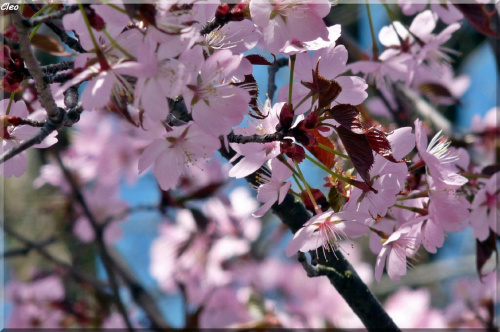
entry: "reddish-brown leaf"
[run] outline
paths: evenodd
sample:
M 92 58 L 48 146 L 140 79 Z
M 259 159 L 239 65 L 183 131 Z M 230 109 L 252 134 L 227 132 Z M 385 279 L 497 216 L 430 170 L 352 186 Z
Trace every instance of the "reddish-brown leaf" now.
M 441 84 L 437 83 L 433 83 L 429 82 L 430 83 L 425 83 L 421 84 L 418 86 L 419 90 L 423 92 L 424 94 L 437 96 L 439 97 L 443 97 L 454 98 L 449 89 L 445 86 Z
M 296 144 L 290 139 L 286 139 L 281 142 L 281 153 L 283 153 L 293 160 L 297 162 L 298 163 L 302 162 L 305 158 L 305 150 L 301 146 Z
M 352 162 L 360 177 L 370 186 L 369 171 L 375 161 L 370 143 L 366 135 L 360 134 L 356 134 L 349 130 L 339 125 L 336 130 Z
M 394 158 L 391 146 L 389 141 L 387 138 L 385 133 L 376 129 L 372 128 L 366 132 L 366 136 L 373 151 L 392 162 L 398 163 L 398 161 Z
M 500 37 L 500 32 L 494 31 L 491 27 L 490 17 L 495 14 L 496 10 L 490 13 L 487 12 L 484 4 L 472 4 L 454 3 L 454 5 L 464 16 L 474 29 L 483 34 L 494 37 Z
M 330 206 L 326 198 L 322 192 L 319 189 L 311 188 L 311 192 L 313 197 L 317 204 L 321 209 L 324 212 L 328 210 Z M 307 209 L 313 213 L 316 213 L 308 192 L 306 191 L 299 193 L 303 200 L 304 204 Z
M 42 34 L 35 34 L 31 40 L 31 44 L 41 50 L 50 54 L 57 56 L 72 56 L 72 54 L 65 51 L 64 46 L 60 42 L 53 38 L 49 36 Z
M 272 66 L 273 64 L 273 63 L 269 61 L 262 56 L 257 54 L 251 54 L 244 57 L 249 60 L 252 65 L 265 65 Z
M 347 129 L 355 133 L 361 134 L 365 132 L 365 130 L 360 118 L 360 112 L 355 106 L 347 104 L 340 104 L 335 106 L 331 109 L 326 112 L 342 126 Z
M 317 145 L 312 146 L 307 148 L 309 152 L 310 152 L 321 162 L 328 168 L 332 168 L 334 164 L 335 160 L 334 158 L 334 154 L 327 151 Z M 316 130 L 311 130 L 308 132 L 315 136 L 316 140 L 318 144 L 322 144 L 332 149 L 336 149 L 333 143 L 329 138 L 323 136 Z

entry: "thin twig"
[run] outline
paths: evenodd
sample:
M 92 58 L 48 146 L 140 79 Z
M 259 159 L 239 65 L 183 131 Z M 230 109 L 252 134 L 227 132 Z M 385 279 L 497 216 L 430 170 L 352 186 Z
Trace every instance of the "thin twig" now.
M 297 259 L 302 266 L 303 268 L 306 272 L 308 277 L 315 277 L 319 276 L 319 274 L 317 270 L 311 265 L 307 262 L 307 259 L 304 253 L 300 251 L 297 254 Z
M 120 296 L 118 283 L 113 266 L 114 265 L 105 245 L 103 234 L 104 229 L 101 227 L 91 211 L 83 195 L 80 191 L 72 176 L 64 164 L 58 152 L 56 150 L 55 155 L 56 159 L 66 179 L 70 185 L 74 196 L 84 212 L 92 227 L 94 232 L 98 251 L 102 259 L 102 262 L 107 274 L 111 288 L 113 293 L 113 297 L 119 311 L 127 326 L 128 330 L 133 331 L 133 328 L 127 313 L 125 306 L 122 301 Z
M 40 121 L 27 118 L 25 119 L 20 119 L 17 125 L 26 125 L 34 127 L 42 127 L 46 125 L 47 121 L 45 120 Z
M 69 127 L 78 121 L 83 110 L 82 106 L 79 105 L 65 112 L 62 108 L 60 113 L 63 114 L 63 118 L 61 122 L 56 124 L 50 119 L 46 121 L 43 125 L 41 129 L 36 135 L 29 139 L 24 141 L 10 149 L 4 152 L 0 157 L 0 164 L 4 163 L 10 159 L 26 150 L 34 145 L 39 144 L 53 132 L 59 129 L 64 126 Z M 36 123 L 34 120 L 24 119 L 20 121 L 29 121 L 28 125 L 33 124 L 37 124 L 34 126 L 38 127 L 41 123 Z
M 79 9 L 77 5 L 70 5 L 72 6 L 67 6 L 55 12 L 43 16 L 39 16 L 35 18 L 28 19 L 24 19 L 22 20 L 22 24 L 27 27 L 33 27 L 39 24 L 44 23 L 62 18 L 64 15 L 78 11 Z
M 70 70 L 74 68 L 74 62 L 72 61 L 65 61 L 54 64 L 47 65 L 41 67 L 42 72 L 47 75 L 52 75 L 56 74 L 61 71 Z
M 55 124 L 50 118 L 37 134 L 31 138 L 22 142 L 21 143 L 6 151 L 0 156 L 0 164 L 7 161 L 17 155 L 21 153 L 31 147 L 42 142 L 46 138 L 54 131 L 58 129 L 61 124 Z
M 151 323 L 151 328 L 160 330 L 170 328 L 170 327 L 164 319 L 153 297 L 143 286 L 137 279 L 126 263 L 122 256 L 115 250 L 111 249 L 109 253 L 113 259 L 114 265 L 115 268 L 129 288 L 133 299 L 144 311 L 148 317 Z
M 30 240 L 14 230 L 9 226 L 4 223 L 0 223 L 3 227 L 4 232 L 20 242 L 31 248 L 35 249 L 43 257 L 68 271 L 74 277 L 78 280 L 86 283 L 92 286 L 97 290 L 103 293 L 107 293 L 104 289 L 108 287 L 107 283 L 97 280 L 83 273 L 74 267 L 59 259 L 55 257 L 45 249 L 45 247 L 38 244 Z
M 42 248 L 52 244 L 58 240 L 54 237 L 51 237 L 47 239 L 46 240 L 35 243 L 35 242 L 29 244 L 25 244 L 25 246 L 21 248 L 17 248 L 8 250 L 4 252 L 1 256 L 5 259 L 6 258 L 10 258 L 20 256 L 24 256 L 31 252 L 33 250 L 37 250 L 38 248 Z

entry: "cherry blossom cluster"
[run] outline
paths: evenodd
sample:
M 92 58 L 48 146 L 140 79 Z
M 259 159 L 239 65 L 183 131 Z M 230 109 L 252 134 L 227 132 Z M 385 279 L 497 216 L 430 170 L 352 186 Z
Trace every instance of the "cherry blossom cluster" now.
M 295 294 L 302 284 L 289 285 L 286 277 L 267 282 L 257 271 L 268 267 L 305 276 L 300 266 L 271 261 L 264 264 L 247 257 L 257 255 L 257 243 L 269 241 L 259 219 L 291 195 L 312 214 L 286 245 L 287 256 L 308 252 L 318 260 L 340 251 L 349 251 L 352 239 L 365 236 L 375 256 L 375 280 L 380 281 L 385 269 L 391 280 L 398 281 L 416 261 L 418 251 L 436 253 L 449 233 L 471 230 L 481 249 L 500 234 L 499 205 L 500 170 L 492 154 L 499 128 L 489 120 L 498 118 L 499 108 L 492 109 L 483 120 L 475 118 L 472 130 L 475 152 L 484 156 L 481 164 L 463 147 L 458 148 L 428 119 L 401 114 L 401 96 L 410 96 L 427 107 L 455 105 L 469 85 L 468 77 L 455 75 L 451 62 L 459 53 L 445 45 L 461 26 L 460 20 L 466 18 L 480 33 L 495 34 L 484 26 L 489 16 L 479 4 L 484 16 L 472 15 L 461 5 L 448 3 L 415 4 L 399 1 L 404 15 L 416 15 L 409 26 L 392 18 L 394 12 L 387 7 L 392 23 L 379 31 L 378 40 L 384 49 L 379 53 L 374 33 L 372 56 L 353 56 L 340 25 L 327 26 L 324 20 L 333 8 L 328 0 L 301 1 L 289 0 L 270 1 L 244 0 L 237 4 L 189 1 L 132 4 L 114 3 L 52 7 L 62 13 L 59 38 L 75 52 L 73 61 L 39 67 L 46 87 L 36 80 L 35 70 L 23 56 L 23 44 L 14 25 L 4 33 L 2 86 L 12 97 L 1 101 L 1 174 L 5 177 L 22 177 L 28 166 L 26 147 L 58 149 L 58 154 L 48 156 L 33 184 L 36 189 L 48 184 L 81 202 L 73 206 L 71 228 L 81 243 L 99 242 L 101 235 L 106 245 L 112 245 L 122 236 L 120 224 L 138 207 L 129 206 L 119 195 L 124 180 L 131 185 L 151 169 L 161 194 L 160 209 L 164 218 L 151 250 L 151 273 L 165 293 L 182 292 L 185 301 L 204 312 L 199 318 L 195 309 L 186 317 L 208 328 L 250 320 L 249 302 L 256 302 L 264 326 L 321 327 L 324 320 L 338 327 L 360 324 L 355 316 L 338 323 L 329 308 L 315 307 L 312 294 L 327 297 L 319 289 L 321 283 L 311 283 L 307 296 Z M 264 92 L 257 84 L 255 66 L 277 69 L 280 59 L 288 59 L 289 81 L 262 103 Z M 35 316 L 53 315 L 44 320 L 48 327 L 62 320 L 63 311 L 45 312 L 43 303 L 60 301 L 65 295 L 59 291 L 36 298 Z M 221 190 L 227 178 L 248 178 L 256 192 L 256 201 L 241 187 L 228 196 Z M 304 171 L 307 162 L 324 174 L 323 191 L 310 185 Z M 54 116 L 42 106 L 45 91 L 53 99 L 62 120 L 54 125 Z M 291 300 L 285 304 L 260 297 L 271 289 L 282 291 Z M 21 18 L 26 26 L 33 25 L 43 8 L 36 6 Z M 453 321 L 454 313 L 443 314 L 429 308 L 429 313 L 443 326 Z M 217 315 L 226 304 L 233 312 L 231 322 Z M 36 282 L 52 284 L 54 289 L 63 289 L 59 280 L 48 278 Z M 216 153 L 226 156 L 231 164 L 220 166 Z M 59 131 L 64 126 L 73 127 L 64 138 Z M 47 41 L 38 37 L 39 48 L 47 47 Z M 479 272 L 482 277 L 484 261 L 478 261 Z M 114 313 L 105 319 L 113 326 Z M 387 119 L 397 121 L 399 127 L 387 123 Z M 440 19 L 447 25 L 438 30 Z

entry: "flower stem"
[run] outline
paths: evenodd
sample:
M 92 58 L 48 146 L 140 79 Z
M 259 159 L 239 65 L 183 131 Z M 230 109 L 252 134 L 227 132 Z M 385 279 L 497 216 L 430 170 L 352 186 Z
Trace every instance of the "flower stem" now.
M 341 157 L 346 159 L 350 159 L 351 158 L 347 155 L 343 154 L 320 143 L 319 142 L 318 146 L 323 149 L 327 151 L 335 154 Z
M 373 43 L 372 48 L 373 56 L 373 60 L 378 60 L 379 52 L 374 29 L 371 13 L 369 2 L 369 0 L 365 0 L 366 4 L 367 13 L 369 22 L 372 40 Z
M 56 8 L 57 6 L 57 4 L 53 5 L 51 5 L 44 7 L 37 12 L 31 17 L 36 17 L 48 8 L 50 8 L 48 14 L 52 13 Z M 40 28 L 42 24 L 43 23 L 38 23 L 40 24 L 36 25 L 29 36 L 30 41 L 31 40 Z
M 421 192 L 420 192 L 416 194 L 411 195 L 403 197 L 401 197 L 397 198 L 397 201 L 401 201 L 413 199 L 417 198 L 428 197 L 428 190 L 426 190 Z
M 116 41 L 108 32 L 106 29 L 101 30 L 104 34 L 109 40 L 113 46 L 119 50 L 130 59 L 135 59 L 135 57 L 128 52 L 122 47 Z
M 292 103 L 292 99 L 293 81 L 294 73 L 295 61 L 296 57 L 295 55 L 291 55 L 290 58 L 290 72 L 289 85 L 289 89 L 288 104 L 291 105 Z
M 82 14 L 82 16 L 84 20 L 88 30 L 93 44 L 96 52 L 98 54 L 102 53 L 101 52 L 98 44 L 93 33 L 91 25 L 89 20 L 87 16 L 84 8 L 82 4 L 80 3 L 77 4 Z
M 6 110 L 5 114 L 8 115 L 9 115 L 10 111 L 13 101 L 15 94 L 15 92 L 12 92 L 10 96 L 9 103 Z
M 351 179 L 349 179 L 341 175 L 334 172 L 330 169 L 306 154 L 307 155 L 305 155 L 307 159 L 320 168 L 325 171 L 329 174 L 338 179 L 345 181 L 346 183 L 350 183 L 351 181 Z
M 428 214 L 428 213 L 427 209 L 425 209 L 419 208 L 406 206 L 402 205 L 396 204 L 392 207 L 394 207 L 411 211 L 417 213 L 418 213 L 424 216 Z
M 295 181 L 301 192 L 305 191 L 303 190 L 305 189 L 301 186 L 299 178 L 294 174 L 293 173 L 293 177 Z
M 295 161 L 294 161 L 296 168 L 299 174 L 300 179 L 301 179 L 305 186 L 309 197 L 314 207 L 316 214 L 318 214 L 322 212 L 317 203 L 315 200 L 309 185 L 305 179 L 303 175 L 297 162 Z

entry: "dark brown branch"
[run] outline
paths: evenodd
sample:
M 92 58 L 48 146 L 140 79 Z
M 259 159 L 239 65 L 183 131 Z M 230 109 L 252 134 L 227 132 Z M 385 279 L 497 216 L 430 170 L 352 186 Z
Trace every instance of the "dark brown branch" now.
M 24 19 L 22 20 L 22 24 L 26 27 L 33 27 L 39 24 L 48 22 L 62 18 L 64 15 L 75 12 L 79 10 L 79 7 L 76 5 L 72 5 L 70 6 L 66 6 L 63 8 L 55 12 L 43 16 L 39 16 L 35 18 L 28 19 Z
M 20 119 L 18 125 L 28 125 L 34 127 L 42 127 L 46 125 L 47 121 L 44 120 L 42 121 L 35 120 L 27 118 L 25 119 Z
M 119 311 L 127 326 L 128 330 L 133 331 L 133 328 L 127 313 L 125 306 L 120 297 L 118 282 L 113 267 L 113 262 L 107 250 L 103 235 L 103 229 L 95 218 L 78 187 L 72 176 L 64 164 L 58 152 L 56 150 L 55 155 L 56 159 L 62 171 L 72 190 L 74 197 L 81 207 L 89 221 L 94 231 L 98 251 L 102 259 L 102 262 L 107 274 L 112 291 L 114 301 Z
M 330 282 L 336 289 L 363 323 L 368 330 L 373 331 L 379 330 L 400 331 L 399 329 L 385 310 L 340 251 L 330 252 L 326 258 L 322 257 L 315 259 L 320 263 L 311 268 L 307 267 L 308 273 L 327 276 Z M 287 194 L 282 204 L 274 204 L 271 209 L 294 234 L 312 217 L 302 203 L 296 201 L 292 194 Z M 268 167 L 264 165 L 256 172 L 246 177 L 247 181 L 254 187 L 259 186 L 262 175 L 268 175 L 271 173 Z M 218 150 L 224 158 L 231 160 L 235 154 L 235 150 L 226 151 L 225 147 Z M 300 262 L 303 266 L 305 262 Z
M 273 98 L 277 87 L 275 83 L 275 78 L 276 74 L 280 68 L 286 66 L 288 63 L 288 58 L 281 58 L 277 60 L 275 65 L 271 66 L 268 67 L 268 87 L 267 92 L 268 98 L 272 101 Z
M 62 71 L 69 70 L 74 68 L 74 62 L 72 61 L 64 61 L 54 64 L 47 65 L 41 67 L 42 72 L 47 75 L 52 75 L 56 74 L 60 71 Z
M 280 141 L 284 139 L 285 138 L 285 134 L 280 132 L 277 132 L 273 134 L 259 135 L 252 135 L 248 136 L 242 135 L 235 135 L 232 131 L 228 136 L 228 141 L 231 143 L 245 144 L 250 143 L 266 143 L 276 141 Z
M 399 329 L 385 310 L 340 251 L 330 252 L 327 262 L 324 258 L 319 258 L 319 265 L 314 267 L 314 274 L 325 275 L 340 294 L 363 323 L 368 330 L 373 331 L 378 330 L 399 331 Z M 293 233 L 297 232 L 311 216 L 302 203 L 296 201 L 292 194 L 288 194 L 280 205 L 274 203 L 272 210 Z M 270 170 L 265 165 L 256 172 L 246 178 L 254 187 L 259 185 L 258 179 L 262 177 L 260 174 L 269 174 Z M 224 148 L 219 150 L 222 156 L 229 160 L 234 156 L 234 151 L 228 153 Z M 307 273 L 313 273 L 312 270 Z

